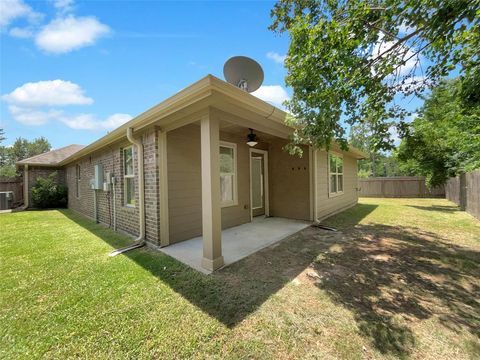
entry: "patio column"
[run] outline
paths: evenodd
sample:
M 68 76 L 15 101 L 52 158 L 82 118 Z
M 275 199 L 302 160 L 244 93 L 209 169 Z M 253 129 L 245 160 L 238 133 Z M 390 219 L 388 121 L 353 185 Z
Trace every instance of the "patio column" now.
M 206 269 L 212 271 L 221 267 L 224 263 L 221 246 L 221 218 L 220 195 L 219 137 L 219 119 L 213 118 L 208 114 L 201 118 L 201 166 L 202 188 L 202 223 L 203 245 L 203 253 L 202 266 Z
M 160 204 L 160 246 L 162 247 L 166 246 L 170 244 L 169 237 L 169 216 L 168 193 L 168 177 L 167 154 L 167 131 L 159 131 L 158 139 L 159 167 L 159 182 Z

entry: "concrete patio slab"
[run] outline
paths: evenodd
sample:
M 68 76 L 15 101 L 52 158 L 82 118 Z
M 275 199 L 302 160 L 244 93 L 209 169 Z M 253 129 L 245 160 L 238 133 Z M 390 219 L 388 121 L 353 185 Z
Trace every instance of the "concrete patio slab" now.
M 309 226 L 311 222 L 275 217 L 257 217 L 251 222 L 227 229 L 222 231 L 222 250 L 225 266 L 227 266 L 259 250 L 275 243 Z M 170 256 L 203 273 L 207 274 L 212 273 L 201 266 L 203 254 L 203 240 L 201 236 L 162 248 L 161 251 Z

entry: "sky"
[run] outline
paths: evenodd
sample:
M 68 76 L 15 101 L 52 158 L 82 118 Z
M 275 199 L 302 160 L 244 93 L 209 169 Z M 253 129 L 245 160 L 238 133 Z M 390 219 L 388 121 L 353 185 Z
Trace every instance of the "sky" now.
M 223 63 L 232 56 L 241 55 L 251 57 L 260 63 L 264 70 L 265 78 L 262 86 L 254 95 L 278 106 L 292 94 L 284 85 L 285 69 L 282 62 L 288 49 L 288 34 L 279 35 L 267 30 L 271 22 L 270 11 L 275 2 L 263 1 L 194 2 L 134 1 L 94 1 L 50 0 L 46 1 L 0 0 L 0 127 L 5 130 L 8 146 L 18 137 L 33 139 L 44 135 L 56 149 L 73 143 L 87 145 L 115 128 L 210 73 L 223 79 Z M 414 97 L 403 104 L 408 110 L 414 111 L 422 102 Z

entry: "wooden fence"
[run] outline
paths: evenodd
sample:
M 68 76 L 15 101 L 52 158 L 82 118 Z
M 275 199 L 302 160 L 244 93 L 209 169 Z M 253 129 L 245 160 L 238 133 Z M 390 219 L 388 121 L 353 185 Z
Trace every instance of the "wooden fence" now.
M 23 181 L 22 177 L 0 177 L 0 192 L 8 191 L 12 191 L 13 193 L 13 203 L 17 204 L 23 202 Z
M 480 220 L 480 170 L 471 172 L 463 174 L 454 178 L 448 180 L 445 187 L 446 191 L 446 198 L 459 206 L 461 210 L 464 210 Z
M 364 197 L 380 197 L 403 198 L 410 198 L 441 197 L 445 197 L 445 190 L 443 186 L 430 189 L 426 186 L 424 177 L 375 177 L 373 178 L 365 178 L 359 179 L 359 196 Z

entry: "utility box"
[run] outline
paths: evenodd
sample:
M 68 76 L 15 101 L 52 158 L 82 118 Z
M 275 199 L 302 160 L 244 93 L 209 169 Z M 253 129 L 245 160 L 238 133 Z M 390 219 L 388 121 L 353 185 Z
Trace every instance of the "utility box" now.
M 111 172 L 107 171 L 105 175 L 105 177 L 103 185 L 103 191 L 108 192 L 111 190 L 111 179 L 112 177 Z
M 94 176 L 93 189 L 98 190 L 103 190 L 104 177 L 103 166 L 104 165 L 98 164 L 94 166 Z

